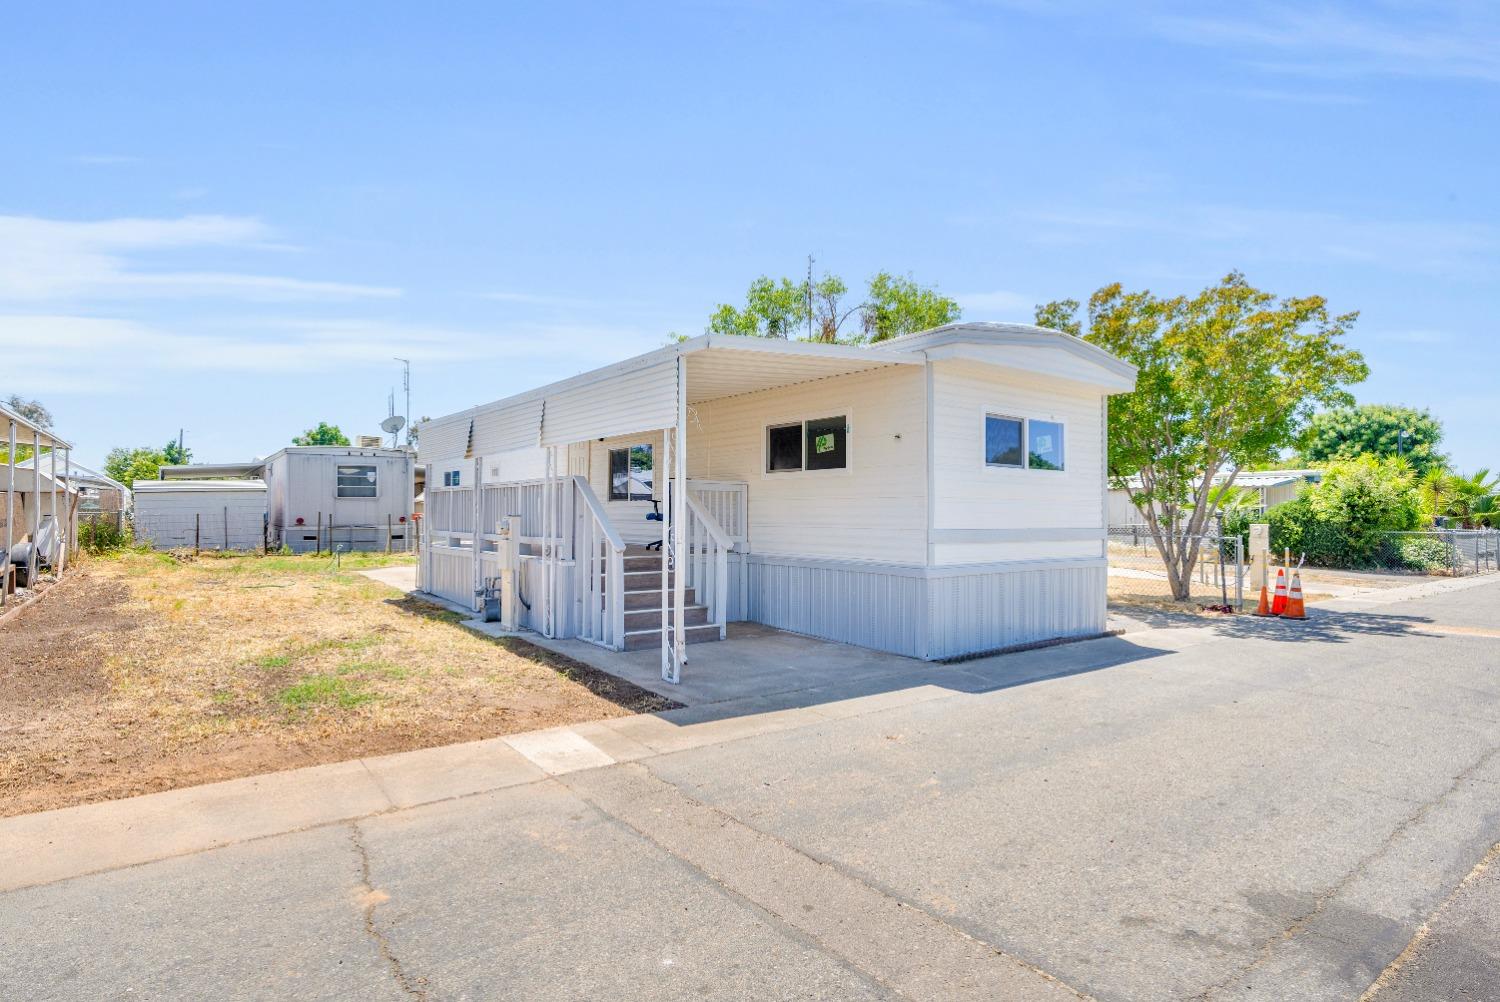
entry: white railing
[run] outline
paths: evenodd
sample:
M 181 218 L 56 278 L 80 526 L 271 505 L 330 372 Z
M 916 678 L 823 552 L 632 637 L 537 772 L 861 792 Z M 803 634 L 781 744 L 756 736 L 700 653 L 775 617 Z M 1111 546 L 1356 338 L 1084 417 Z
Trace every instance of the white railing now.
M 728 575 L 728 555 L 735 542 L 725 531 L 713 514 L 689 490 L 686 504 L 687 516 L 683 534 L 684 548 L 682 566 L 686 587 L 693 589 L 698 602 L 707 607 L 710 621 L 719 628 L 721 640 L 725 635 L 728 617 L 729 580 Z
M 574 588 L 581 607 L 576 631 L 579 638 L 617 650 L 624 648 L 624 567 L 625 543 L 613 526 L 585 477 L 575 475 L 572 480 L 577 502 L 574 507 Z
M 705 511 L 713 517 L 724 532 L 740 551 L 748 550 L 748 485 L 742 482 L 716 481 L 689 479 L 689 496 L 699 501 Z

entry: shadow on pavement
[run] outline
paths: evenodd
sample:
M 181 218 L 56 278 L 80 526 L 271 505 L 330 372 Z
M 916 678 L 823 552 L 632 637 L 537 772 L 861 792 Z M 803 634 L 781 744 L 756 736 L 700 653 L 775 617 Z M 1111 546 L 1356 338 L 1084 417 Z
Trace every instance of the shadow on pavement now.
M 1131 608 L 1126 612 L 1130 618 L 1151 628 L 1209 628 L 1217 635 L 1235 639 L 1260 639 L 1284 642 L 1344 643 L 1353 638 L 1374 636 L 1395 637 L 1409 635 L 1434 622 L 1429 616 L 1395 615 L 1358 611 L 1338 611 L 1314 607 L 1308 609 L 1308 619 L 1296 621 L 1242 614 L 1217 616 L 1156 609 Z

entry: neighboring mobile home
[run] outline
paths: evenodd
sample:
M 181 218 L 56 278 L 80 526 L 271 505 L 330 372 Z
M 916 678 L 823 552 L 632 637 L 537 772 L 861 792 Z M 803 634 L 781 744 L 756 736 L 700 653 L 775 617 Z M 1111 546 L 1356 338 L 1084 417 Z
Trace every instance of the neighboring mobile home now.
M 418 456 L 426 468 L 427 505 L 419 583 L 430 592 L 474 608 L 476 591 L 495 573 L 502 547 L 499 520 L 520 514 L 522 624 L 551 637 L 577 637 L 617 649 L 661 646 L 664 677 L 675 679 L 689 641 L 722 637 L 726 621 L 745 621 L 932 660 L 1055 638 L 1096 634 L 1105 630 L 1105 426 L 1107 397 L 1134 388 L 1134 367 L 1071 335 L 1026 325 L 960 323 L 867 346 L 705 335 L 535 390 L 423 423 Z M 664 542 L 683 572 L 669 579 L 647 546 Z
M 1296 498 L 1306 484 L 1320 482 L 1324 471 L 1316 469 L 1288 469 L 1290 470 L 1242 471 L 1235 478 L 1233 486 L 1248 491 L 1254 500 L 1248 510 L 1255 515 L 1264 515 L 1270 508 Z M 1108 498 L 1110 526 L 1145 525 L 1145 516 L 1131 501 L 1131 492 L 1139 492 L 1143 485 L 1138 475 L 1126 480 L 1127 487 L 1123 489 L 1110 489 Z M 1220 473 L 1212 479 L 1215 486 L 1224 484 L 1229 479 L 1229 473 Z
M 160 475 L 165 482 L 183 478 L 254 478 L 263 485 L 268 547 L 275 549 L 284 546 L 297 553 L 336 550 L 407 550 L 413 547 L 413 453 L 407 449 L 367 448 L 351 446 L 301 446 L 282 449 L 263 460 L 234 464 L 201 464 L 161 467 Z M 212 481 L 227 484 L 233 479 Z

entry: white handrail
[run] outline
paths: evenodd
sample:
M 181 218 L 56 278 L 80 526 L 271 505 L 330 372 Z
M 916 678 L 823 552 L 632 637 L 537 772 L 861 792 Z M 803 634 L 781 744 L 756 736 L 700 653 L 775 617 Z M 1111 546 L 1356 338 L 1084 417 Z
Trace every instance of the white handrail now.
M 685 563 L 687 584 L 694 589 L 697 600 L 708 608 L 711 621 L 719 628 L 720 639 L 724 638 L 727 629 L 728 597 L 728 554 L 735 543 L 714 517 L 689 491 L 685 499 L 689 515 L 685 536 L 687 550 Z
M 616 650 L 624 649 L 625 632 L 624 561 L 626 546 L 585 477 L 575 475 L 572 479 L 575 496 L 584 503 L 576 506 L 573 543 L 575 589 L 580 612 L 576 633 L 579 638 Z

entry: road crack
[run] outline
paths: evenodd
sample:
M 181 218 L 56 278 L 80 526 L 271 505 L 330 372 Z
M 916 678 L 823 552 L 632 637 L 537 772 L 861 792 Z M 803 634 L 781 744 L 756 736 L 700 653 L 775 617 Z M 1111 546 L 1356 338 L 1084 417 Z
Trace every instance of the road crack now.
M 388 939 L 375 923 L 375 911 L 378 906 L 389 899 L 389 895 L 375 887 L 372 881 L 369 855 L 358 822 L 350 823 L 350 839 L 359 856 L 361 875 L 361 892 L 359 898 L 362 908 L 365 933 L 375 942 L 394 979 L 403 992 L 415 999 L 426 1002 L 428 995 L 424 979 L 411 977 L 395 954 Z
M 1500 746 L 1492 749 L 1458 773 L 1447 787 L 1436 796 L 1423 803 L 1401 820 L 1380 845 L 1359 859 L 1353 868 L 1330 887 L 1317 895 L 1311 908 L 1296 917 L 1283 929 L 1263 942 L 1255 961 L 1206 987 L 1196 997 L 1205 1002 L 1253 972 L 1272 958 L 1278 946 L 1297 937 L 1322 915 L 1333 901 L 1414 826 L 1459 790 L 1471 776 L 1489 764 L 1500 752 Z M 1426 934 L 1420 929 L 1415 938 L 1419 939 Z M 1393 963 L 1399 965 L 1402 958 L 1398 956 Z

